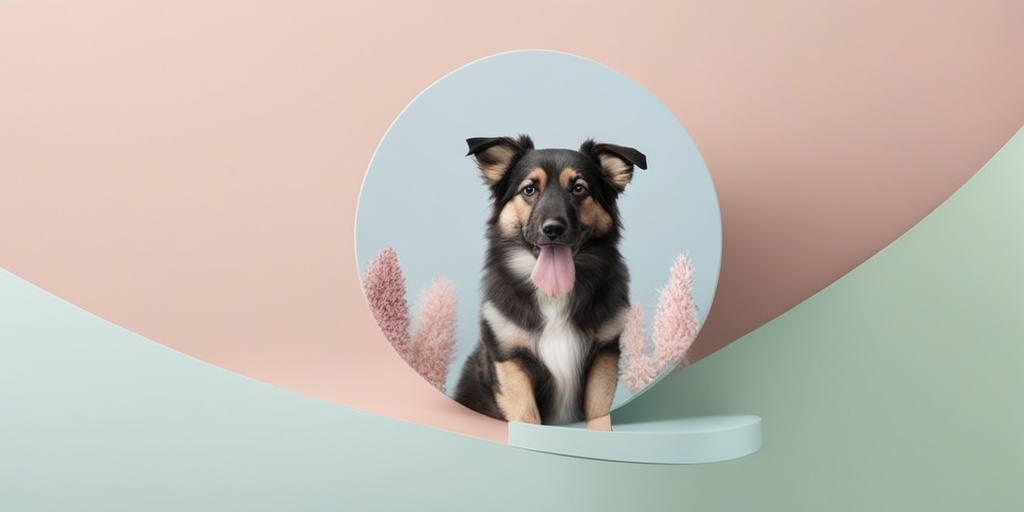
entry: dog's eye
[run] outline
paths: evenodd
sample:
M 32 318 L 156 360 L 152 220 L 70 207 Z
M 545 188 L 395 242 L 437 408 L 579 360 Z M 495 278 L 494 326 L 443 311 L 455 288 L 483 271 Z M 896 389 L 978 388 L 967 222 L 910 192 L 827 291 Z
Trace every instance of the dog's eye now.
M 526 196 L 531 196 L 535 194 L 537 190 L 535 186 L 533 185 L 526 185 L 521 191 L 521 193 Z
M 588 191 L 587 187 L 581 182 L 577 182 L 571 189 L 572 194 L 578 197 L 582 197 L 586 195 Z

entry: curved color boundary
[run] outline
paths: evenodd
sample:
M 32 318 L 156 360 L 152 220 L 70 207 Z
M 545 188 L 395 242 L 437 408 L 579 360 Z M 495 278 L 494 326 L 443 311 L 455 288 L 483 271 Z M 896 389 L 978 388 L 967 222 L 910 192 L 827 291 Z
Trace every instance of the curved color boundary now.
M 758 330 L 653 388 L 639 403 L 619 410 L 620 419 L 638 421 L 683 415 L 714 415 L 742 409 L 764 417 L 766 446 L 757 454 L 740 460 L 726 470 L 690 473 L 679 492 L 694 509 L 735 510 L 969 510 L 1014 511 L 1024 509 L 1024 441 L 1024 408 L 1020 407 L 1020 390 L 1024 388 L 1024 265 L 1024 131 L 1023 127 L 976 175 L 934 212 L 885 249 L 818 294 Z
M 1024 323 L 1021 318 L 1024 247 L 1024 129 L 990 163 L 930 217 L 839 282 L 734 345 L 672 377 L 620 411 L 618 423 L 750 410 L 765 419 L 765 445 L 756 455 L 721 464 L 668 466 L 612 464 L 520 450 L 411 425 L 323 402 L 241 377 L 145 340 L 62 301 L 7 272 L 0 272 L 0 454 L 1 505 L 9 510 L 286 510 L 336 510 L 340 506 L 380 509 L 474 504 L 494 510 L 522 510 L 525 500 L 551 508 L 757 510 L 1019 510 L 1024 501 L 1019 479 L 1024 462 L 1019 433 L 1024 429 L 1024 411 L 1016 407 L 1022 376 Z M 971 359 L 961 358 L 964 340 L 975 344 Z
M 537 9 L 504 9 L 498 17 L 464 1 L 447 4 L 405 2 L 398 17 L 392 5 L 362 5 L 357 12 L 323 0 L 262 4 L 229 0 L 212 9 L 179 3 L 101 0 L 80 6 L 35 2 L 4 2 L 0 19 L 4 74 L 0 162 L 0 265 L 85 309 L 174 349 L 262 381 L 350 407 L 490 439 L 505 440 L 507 426 L 444 409 L 449 401 L 416 376 L 382 341 L 359 293 L 350 244 L 351 222 L 363 169 L 390 120 L 422 88 L 460 63 L 515 48 L 548 48 L 586 56 L 626 73 L 664 101 L 687 126 L 711 167 L 722 204 L 726 254 L 713 311 L 690 355 L 693 362 L 774 317 L 839 277 L 910 227 L 967 179 L 1019 124 L 1024 114 L 1024 67 L 1018 66 L 1024 2 L 905 2 L 841 7 L 803 2 L 743 4 L 654 2 L 645 5 L 610 2 L 581 9 L 573 2 L 550 2 Z

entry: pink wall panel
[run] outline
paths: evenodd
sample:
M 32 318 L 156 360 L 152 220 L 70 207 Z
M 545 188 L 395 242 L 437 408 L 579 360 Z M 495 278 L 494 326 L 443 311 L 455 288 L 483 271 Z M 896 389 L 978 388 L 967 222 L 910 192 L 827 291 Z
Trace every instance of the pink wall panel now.
M 0 6 L 0 265 L 112 321 L 166 345 L 238 372 L 318 397 L 443 428 L 500 439 L 503 425 L 471 416 L 419 380 L 390 349 L 361 301 L 352 246 L 355 205 L 361 179 L 378 140 L 406 103 L 441 75 L 473 59 L 514 48 L 558 49 L 601 61 L 646 86 L 676 114 L 705 156 L 720 196 L 725 231 L 722 275 L 713 310 L 691 356 L 697 360 L 757 327 L 828 284 L 901 234 L 965 182 L 1024 121 L 1023 3 L 1006 0 L 931 2 L 799 2 L 530 2 L 487 4 L 465 1 L 352 3 L 348 2 L 96 2 L 8 2 Z

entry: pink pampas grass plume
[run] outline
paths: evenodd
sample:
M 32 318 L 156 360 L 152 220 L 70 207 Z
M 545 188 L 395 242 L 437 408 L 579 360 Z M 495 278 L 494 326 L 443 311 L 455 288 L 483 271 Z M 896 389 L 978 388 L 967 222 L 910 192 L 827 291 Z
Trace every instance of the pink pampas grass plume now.
M 669 280 L 660 293 L 654 320 L 653 337 L 653 350 L 649 349 L 644 326 L 644 313 L 642 304 L 636 302 L 631 309 L 620 343 L 624 359 L 622 375 L 623 385 L 632 393 L 637 393 L 652 383 L 669 367 L 678 364 L 683 360 L 697 333 L 696 304 L 692 296 L 693 269 L 689 258 L 680 254 L 671 267 Z
M 364 271 L 363 282 L 364 292 L 373 315 L 385 336 L 404 360 L 432 385 L 444 392 L 448 369 L 452 359 L 456 335 L 457 302 L 454 285 L 445 278 L 436 279 L 422 295 L 417 329 L 414 335 L 410 336 L 410 312 L 406 297 L 406 283 L 395 251 L 391 247 L 387 247 L 371 260 Z
M 653 338 L 656 362 L 659 373 L 671 365 L 677 365 L 683 362 L 685 355 L 692 344 L 698 331 L 696 316 L 697 307 L 692 295 L 693 267 L 687 255 L 679 255 L 674 262 L 670 272 L 669 282 L 659 295 L 658 308 L 654 317 Z
M 386 247 L 372 259 L 365 269 L 363 279 L 364 292 L 375 319 L 386 337 L 403 359 L 409 361 L 412 355 L 409 331 L 409 309 L 405 296 L 405 280 L 401 270 L 396 252 L 390 247 Z
M 621 338 L 621 345 L 624 360 L 622 378 L 624 386 L 632 393 L 636 393 L 640 391 L 656 377 L 658 373 L 655 368 L 652 358 L 648 355 L 647 338 L 644 325 L 644 306 L 640 303 L 634 303 L 631 310 Z
M 453 349 L 456 338 L 457 316 L 457 301 L 455 288 L 451 281 L 439 277 L 433 281 L 428 289 L 421 297 L 417 326 L 412 342 L 414 356 L 410 363 L 417 372 L 438 389 L 444 393 L 448 369 L 453 357 Z

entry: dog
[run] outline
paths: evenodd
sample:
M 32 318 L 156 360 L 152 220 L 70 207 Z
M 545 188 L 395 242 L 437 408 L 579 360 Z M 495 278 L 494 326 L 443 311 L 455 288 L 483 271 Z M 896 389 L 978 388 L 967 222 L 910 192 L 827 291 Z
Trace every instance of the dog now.
M 491 212 L 486 224 L 487 245 L 482 281 L 482 302 L 480 312 L 480 339 L 462 369 L 454 396 L 456 401 L 473 410 L 498 419 L 533 424 L 563 424 L 600 418 L 609 414 L 618 379 L 619 339 L 629 315 L 629 272 L 618 247 L 623 232 L 616 200 L 633 178 L 634 168 L 647 169 L 646 156 L 633 148 L 587 140 L 578 149 L 536 149 L 529 135 L 514 137 L 469 138 L 466 142 L 491 196 Z

